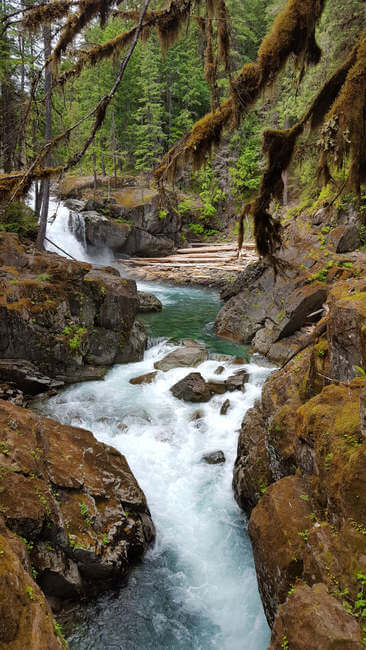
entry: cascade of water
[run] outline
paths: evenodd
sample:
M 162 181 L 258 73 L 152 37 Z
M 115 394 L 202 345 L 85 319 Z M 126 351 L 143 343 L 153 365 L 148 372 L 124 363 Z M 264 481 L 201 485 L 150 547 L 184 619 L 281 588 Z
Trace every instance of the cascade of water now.
M 219 305 L 218 296 L 212 292 L 159 285 L 155 291 L 164 304 L 163 313 L 154 315 L 151 334 L 157 337 L 141 362 L 113 367 L 103 381 L 77 385 L 41 404 L 41 411 L 66 423 L 91 429 L 98 439 L 119 449 L 126 457 L 147 498 L 157 530 L 157 543 L 133 574 L 128 585 L 117 598 L 106 595 L 87 608 L 85 622 L 69 636 L 71 650 L 122 648 L 126 650 L 207 650 L 214 648 L 222 650 L 265 650 L 269 632 L 260 601 L 245 517 L 234 501 L 231 486 L 237 441 L 237 430 L 246 411 L 260 395 L 261 386 L 270 369 L 252 363 L 233 366 L 230 361 L 207 360 L 197 368 L 176 368 L 164 373 L 160 371 L 151 385 L 131 385 L 128 379 L 154 370 L 154 362 L 176 347 L 160 337 L 159 326 L 170 328 L 174 336 L 197 337 L 204 323 L 212 319 Z M 225 366 L 220 380 L 244 367 L 251 373 L 246 391 L 214 396 L 208 403 L 195 405 L 177 400 L 168 389 L 190 371 L 199 371 L 207 380 L 217 377 L 214 373 L 218 365 Z M 227 461 L 222 465 L 208 465 L 201 460 L 204 454 L 219 449 L 224 452 Z M 210 347 L 219 351 L 221 343 L 211 332 L 201 335 Z M 226 415 L 220 415 L 221 404 L 228 397 L 232 403 Z M 145 284 L 143 289 L 154 288 Z M 235 346 L 229 352 L 238 351 Z
M 50 240 L 62 248 L 74 258 L 78 260 L 101 265 L 108 265 L 113 259 L 113 255 L 110 250 L 105 248 L 101 249 L 96 249 L 92 247 L 87 247 L 85 235 L 85 222 L 81 215 L 69 209 L 55 198 L 51 196 L 49 206 L 49 218 L 46 235 Z M 50 243 L 46 241 L 46 249 L 52 252 L 58 252 L 60 255 L 60 251 Z
M 230 407 L 227 415 L 220 415 L 220 408 L 227 395 L 216 395 L 207 403 L 196 405 L 183 402 L 173 397 L 170 387 L 192 370 L 201 372 L 205 379 L 214 379 L 218 361 L 207 360 L 197 368 L 177 368 L 159 374 L 151 385 L 131 385 L 128 379 L 153 370 L 155 361 L 175 347 L 167 342 L 167 336 L 201 338 L 216 351 L 242 355 L 240 346 L 218 340 L 207 323 L 212 321 L 219 306 L 218 296 L 210 291 L 172 287 L 146 283 L 138 288 L 155 291 L 164 304 L 164 313 L 148 315 L 152 337 L 143 361 L 114 367 L 103 381 L 76 385 L 37 405 L 40 411 L 62 422 L 91 429 L 98 439 L 119 449 L 126 457 L 147 498 L 157 530 L 157 541 L 117 598 L 107 594 L 86 609 L 85 620 L 68 636 L 71 650 L 97 650 L 117 648 L 127 650 L 264 650 L 268 643 L 269 631 L 260 602 L 250 544 L 246 531 L 246 519 L 233 500 L 231 481 L 236 451 L 237 431 L 245 412 L 260 395 L 261 385 L 270 370 L 251 363 L 233 367 L 229 361 L 219 361 L 224 367 L 221 380 L 244 366 L 251 374 L 245 392 L 229 393 Z M 57 211 L 56 219 L 48 224 L 48 237 L 79 260 L 106 263 L 86 249 L 82 219 L 52 199 L 50 205 L 50 215 Z M 204 454 L 219 449 L 224 452 L 227 461 L 222 465 L 208 465 L 201 460 Z M 55 250 L 50 243 L 47 250 Z

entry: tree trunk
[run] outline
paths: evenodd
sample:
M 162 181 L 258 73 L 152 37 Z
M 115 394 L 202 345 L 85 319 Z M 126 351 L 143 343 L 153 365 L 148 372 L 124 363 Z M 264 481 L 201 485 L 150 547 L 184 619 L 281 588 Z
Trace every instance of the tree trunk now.
M 46 233 L 49 204 L 50 184 L 50 178 L 48 177 L 43 180 L 42 203 L 40 214 L 39 226 L 36 245 L 39 250 L 44 249 L 44 240 Z M 52 137 L 52 75 L 50 65 L 47 65 L 45 72 L 45 143 L 49 142 Z M 44 53 L 45 62 L 51 54 L 51 29 L 50 25 L 46 25 L 43 29 Z M 51 166 L 51 154 L 49 149 L 44 160 L 44 166 L 47 167 Z

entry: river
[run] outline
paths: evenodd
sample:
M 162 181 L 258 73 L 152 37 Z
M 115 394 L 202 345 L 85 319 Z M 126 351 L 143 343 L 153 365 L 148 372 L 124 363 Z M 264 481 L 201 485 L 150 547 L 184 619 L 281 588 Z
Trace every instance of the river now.
M 271 369 L 256 364 L 254 357 L 247 363 L 233 366 L 231 361 L 207 360 L 196 369 L 207 379 L 213 378 L 218 365 L 224 365 L 223 378 L 244 367 L 251 375 L 244 394 L 239 391 L 215 396 L 207 403 L 197 405 L 183 402 L 173 397 L 169 388 L 191 370 L 179 368 L 162 373 L 150 385 L 130 385 L 129 379 L 153 370 L 154 362 L 176 347 L 176 342 L 168 339 L 193 338 L 204 341 L 210 351 L 246 356 L 248 350 L 214 336 L 212 324 L 220 305 L 218 294 L 209 290 L 138 283 L 138 288 L 153 291 L 164 304 L 163 312 L 144 317 L 150 333 L 150 345 L 142 362 L 114 366 L 103 380 L 73 385 L 47 401 L 39 400 L 38 409 L 62 422 L 88 428 L 100 440 L 115 447 L 125 455 L 146 496 L 157 531 L 156 543 L 147 553 L 143 562 L 132 571 L 128 585 L 117 593 L 106 594 L 84 609 L 67 634 L 71 650 L 211 650 L 265 650 L 269 640 L 269 631 L 259 597 L 246 519 L 234 501 L 231 484 L 239 428 L 245 411 L 259 398 L 262 384 Z M 60 206 L 58 216 L 48 232 L 49 238 L 79 259 L 102 263 L 110 260 L 108 251 L 87 251 L 75 238 L 64 207 Z M 220 465 L 209 465 L 201 461 L 204 453 L 222 449 L 227 461 Z M 220 407 L 227 397 L 232 403 L 226 415 L 220 415 Z

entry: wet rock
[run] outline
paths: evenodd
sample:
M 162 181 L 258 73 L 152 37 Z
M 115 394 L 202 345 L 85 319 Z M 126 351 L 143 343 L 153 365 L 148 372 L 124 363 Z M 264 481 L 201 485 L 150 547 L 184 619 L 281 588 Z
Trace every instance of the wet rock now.
M 233 487 L 235 499 L 241 508 L 249 515 L 253 509 L 261 499 L 267 488 L 273 481 L 272 473 L 266 447 L 266 424 L 262 412 L 258 406 L 247 411 L 242 422 L 238 443 L 237 456 L 234 467 L 233 480 Z
M 245 370 L 240 370 L 229 377 L 225 381 L 226 390 L 230 391 L 239 390 L 244 390 L 244 386 L 249 380 L 249 373 Z
M 147 346 L 148 334 L 145 326 L 141 321 L 136 320 L 133 325 L 130 332 L 129 338 L 125 346 L 120 349 L 115 359 L 115 363 L 126 363 L 140 361 L 142 360 Z
M 71 199 L 67 199 L 64 201 L 64 205 L 72 211 L 76 212 L 80 212 L 84 210 L 86 205 L 86 201 L 75 199 L 73 199 L 69 198 Z
M 208 386 L 200 373 L 192 372 L 171 387 L 170 390 L 176 398 L 190 402 L 205 402 L 209 401 L 211 397 L 211 393 Z
M 327 245 L 330 245 L 334 249 L 336 253 L 345 253 L 353 251 L 360 247 L 360 227 L 356 224 L 349 225 L 340 225 L 333 229 L 332 229 L 327 238 Z
M 305 532 L 309 526 L 309 518 L 311 511 L 309 504 L 306 500 L 301 499 L 301 495 L 306 493 L 306 486 L 300 477 L 290 476 L 282 479 L 269 487 L 258 504 L 252 512 L 249 523 L 249 533 L 252 544 L 260 594 L 268 622 L 272 625 L 278 606 L 286 599 L 289 589 L 302 574 L 303 562 L 301 558 L 305 544 L 306 536 Z
M 220 414 L 222 415 L 226 415 L 227 412 L 230 407 L 231 404 L 229 399 L 226 399 L 223 403 L 220 409 Z
M 280 607 L 274 623 L 269 650 L 280 650 L 284 647 L 283 643 L 285 637 L 290 650 L 307 650 L 311 648 L 318 648 L 324 650 L 334 650 L 339 647 L 349 650 L 361 650 L 362 646 L 360 628 L 353 616 L 346 612 L 341 602 L 327 592 L 325 584 L 316 584 L 311 588 L 306 585 L 298 585 L 294 592 L 289 595 L 284 605 Z
M 366 340 L 365 336 L 366 314 L 366 287 L 363 280 L 359 280 L 352 283 L 343 283 L 335 287 L 330 293 L 330 311 L 327 332 L 330 354 L 330 370 L 332 378 L 342 381 L 351 379 L 359 374 L 355 366 L 366 367 Z
M 205 454 L 202 459 L 203 460 L 208 464 L 220 464 L 225 462 L 225 457 L 224 453 L 220 450 L 207 454 Z
M 127 223 L 122 223 L 108 218 L 102 215 L 94 210 L 83 212 L 77 216 L 84 222 L 84 227 L 79 230 L 79 239 L 85 236 L 87 243 L 96 246 L 104 246 L 109 248 L 116 253 L 123 251 L 129 237 L 131 230 L 131 225 Z
M 139 313 L 143 313 L 156 312 L 162 311 L 163 306 L 160 300 L 154 295 L 148 292 L 138 291 L 139 306 L 138 309 Z
M 121 252 L 131 255 L 136 255 L 142 257 L 158 257 L 168 255 L 172 253 L 174 249 L 174 241 L 167 237 L 154 235 L 147 231 L 133 227 L 130 231 L 128 238 Z
M 196 422 L 202 419 L 204 416 L 203 412 L 199 410 L 197 410 L 191 415 L 190 419 L 191 421 Z
M 221 375 L 224 370 L 225 370 L 224 366 L 218 366 L 215 371 L 216 376 L 217 375 Z
M 223 394 L 228 390 L 225 381 L 211 380 L 207 382 L 207 385 L 209 389 L 212 394 Z
M 3 294 L 0 298 L 0 359 L 4 360 L 3 371 L 9 373 L 4 364 L 15 359 L 13 381 L 20 381 L 26 391 L 33 393 L 53 386 L 48 378 L 66 383 L 102 377 L 110 364 L 142 358 L 143 350 L 141 345 L 137 346 L 137 331 L 141 332 L 140 326 L 133 326 L 138 306 L 137 289 L 134 281 L 121 278 L 108 271 L 94 269 L 88 264 L 65 259 L 45 252 L 29 253 L 6 233 L 0 233 L 0 265 L 2 269 Z M 2 267 L 9 261 L 9 248 L 14 252 L 13 268 Z M 135 344 L 130 335 L 134 328 Z M 21 368 L 23 361 L 30 365 Z
M 233 362 L 233 356 L 231 355 L 219 353 L 212 352 L 208 352 L 208 359 L 213 360 L 220 362 Z
M 62 650 L 64 646 L 60 638 L 56 635 L 53 616 L 41 590 L 32 577 L 30 563 L 28 559 L 25 544 L 14 536 L 5 526 L 2 518 L 0 515 L 0 572 L 1 576 L 0 587 L 0 645 L 4 648 L 44 648 L 48 650 Z
M 22 391 L 21 391 L 13 385 L 9 384 L 0 384 L 0 399 L 2 400 L 9 401 L 14 404 L 20 406 L 26 406 L 27 401 Z
M 59 389 L 65 384 L 61 381 L 57 381 L 41 374 L 37 367 L 33 364 L 25 360 L 17 359 L 0 359 L 0 381 L 5 381 L 10 382 L 17 386 L 21 391 L 28 395 L 33 395 L 53 389 Z
M 128 574 L 131 564 L 142 556 L 153 536 L 153 526 L 144 495 L 133 476 L 125 458 L 116 450 L 95 440 L 90 432 L 61 424 L 5 402 L 0 402 L 0 427 L 3 433 L 0 454 L 0 505 L 8 528 L 32 542 L 30 550 L 32 564 L 38 572 L 37 579 L 48 595 L 61 600 L 85 596 L 92 597 L 115 583 L 120 583 Z
M 147 373 L 131 379 L 130 378 L 129 383 L 136 385 L 135 384 L 139 385 L 140 384 L 148 384 L 152 383 L 155 377 L 156 377 L 158 373 L 159 372 L 155 371 L 153 372 Z
M 173 351 L 169 353 L 162 359 L 154 363 L 154 367 L 165 372 L 171 369 L 179 367 L 194 367 L 200 364 L 207 359 L 207 354 L 206 350 L 196 345 L 190 347 L 186 346 Z

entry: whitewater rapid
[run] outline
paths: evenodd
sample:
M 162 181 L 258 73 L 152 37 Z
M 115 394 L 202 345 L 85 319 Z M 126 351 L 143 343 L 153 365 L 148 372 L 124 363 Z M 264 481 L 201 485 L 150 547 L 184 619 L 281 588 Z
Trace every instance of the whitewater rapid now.
M 222 343 L 214 334 L 210 323 L 220 305 L 217 294 L 206 290 L 144 284 L 138 288 L 154 290 L 164 305 L 163 313 L 146 318 L 153 338 L 142 362 L 114 366 L 103 380 L 75 385 L 46 400 L 40 400 L 35 408 L 61 422 L 90 429 L 99 440 L 113 446 L 123 453 L 146 496 L 157 531 L 155 546 L 148 551 L 142 564 L 133 571 L 128 585 L 117 594 L 107 594 L 85 608 L 78 622 L 67 631 L 71 650 L 177 650 L 265 650 L 269 640 L 269 631 L 260 600 L 245 516 L 234 501 L 231 483 L 239 430 L 244 413 L 260 397 L 261 387 L 270 370 L 254 362 L 233 365 L 231 361 L 207 360 L 197 368 L 176 368 L 164 373 L 159 371 L 152 384 L 131 385 L 129 379 L 154 370 L 154 363 L 176 347 L 166 336 L 202 338 L 209 349 L 223 352 Z M 169 388 L 191 371 L 200 372 L 206 380 L 217 378 L 215 371 L 220 364 L 225 368 L 219 379 L 224 379 L 244 367 L 251 375 L 244 393 L 239 391 L 213 396 L 209 403 L 197 404 L 186 403 L 174 398 Z M 105 250 L 95 257 L 77 240 L 70 224 L 69 210 L 61 205 L 56 220 L 47 232 L 52 240 L 79 259 L 107 263 Z M 202 455 L 217 450 L 224 451 L 226 462 L 220 465 L 209 465 L 202 461 Z M 231 405 L 226 415 L 220 415 L 221 404 L 229 397 Z

